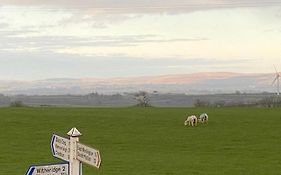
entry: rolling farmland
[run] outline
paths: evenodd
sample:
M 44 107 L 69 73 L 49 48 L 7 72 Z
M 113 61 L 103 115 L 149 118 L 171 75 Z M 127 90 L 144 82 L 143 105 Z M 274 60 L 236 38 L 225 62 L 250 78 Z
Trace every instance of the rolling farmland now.
M 281 109 L 275 108 L 156 108 L 47 108 L 0 108 L 0 137 L 1 141 L 0 148 L 0 175 L 7 175 L 24 174 L 30 165 L 37 164 L 62 162 L 52 156 L 50 148 L 50 140 L 53 133 L 64 135 L 73 127 L 77 127 L 83 136 L 79 138 L 81 142 L 100 150 L 102 161 L 100 171 L 83 164 L 83 175 L 97 174 L 104 175 L 158 175 L 212 174 L 216 175 L 221 174 L 247 174 L 260 175 L 269 174 L 273 175 L 281 173 L 281 134 Z M 184 126 L 185 114 L 199 114 L 206 111 L 210 118 L 208 125 L 203 124 L 193 128 Z

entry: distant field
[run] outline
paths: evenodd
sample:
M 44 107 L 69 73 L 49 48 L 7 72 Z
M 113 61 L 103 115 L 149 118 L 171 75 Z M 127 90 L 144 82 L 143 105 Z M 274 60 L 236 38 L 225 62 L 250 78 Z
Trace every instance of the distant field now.
M 191 174 L 226 175 L 276 175 L 281 173 L 281 109 L 245 108 L 0 108 L 0 175 L 24 175 L 28 167 L 32 164 L 36 164 L 60 162 L 60 160 L 52 157 L 50 147 L 50 139 L 53 132 L 63 136 L 74 126 L 78 128 L 83 135 L 80 139 L 81 142 L 99 149 L 101 153 L 102 163 L 100 170 L 84 165 L 83 170 L 83 175 L 97 174 L 102 175 L 186 175 Z M 202 112 L 208 112 L 210 120 L 208 124 L 192 128 L 183 126 L 185 114 L 198 114 Z

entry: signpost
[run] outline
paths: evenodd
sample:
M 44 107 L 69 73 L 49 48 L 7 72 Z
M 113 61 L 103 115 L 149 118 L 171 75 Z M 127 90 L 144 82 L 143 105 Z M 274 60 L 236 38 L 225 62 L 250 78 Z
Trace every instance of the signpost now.
M 53 156 L 57 158 L 61 159 L 65 161 L 69 161 L 70 159 L 70 140 L 66 138 L 53 134 L 51 141 L 51 148 Z
M 91 165 L 97 168 L 101 167 L 100 166 L 101 160 L 100 155 L 98 150 L 94 149 L 80 143 L 77 143 L 77 159 L 84 163 Z
M 72 128 L 67 134 L 70 138 L 70 169 L 71 175 L 78 175 L 82 174 L 80 167 L 81 164 L 79 160 L 77 160 L 77 156 L 76 146 L 78 141 L 79 143 L 79 136 L 83 135 L 75 128 Z
M 52 153 L 53 156 L 68 163 L 55 164 L 35 166 L 30 166 L 26 174 L 27 175 L 82 175 L 82 163 L 86 163 L 99 169 L 101 162 L 100 154 L 99 151 L 95 149 L 80 143 L 78 137 L 82 135 L 76 128 L 72 128 L 67 134 L 69 138 L 62 137 L 55 134 L 52 135 L 50 144 Z
M 44 165 L 40 165 L 30 166 L 26 174 L 27 175 L 59 175 L 69 175 L 69 164 L 67 163 L 63 163 L 61 164 L 56 164 Z

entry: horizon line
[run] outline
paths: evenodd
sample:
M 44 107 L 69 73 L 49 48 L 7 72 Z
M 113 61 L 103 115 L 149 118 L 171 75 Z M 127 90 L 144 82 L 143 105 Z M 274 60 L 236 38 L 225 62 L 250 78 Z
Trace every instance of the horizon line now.
M 198 72 L 184 73 L 180 73 L 162 74 L 157 74 L 145 75 L 119 76 L 108 76 L 110 77 L 102 76 L 95 76 L 67 77 L 62 77 L 64 76 L 58 77 L 48 77 L 40 79 L 4 79 L 0 78 L 0 81 L 9 81 L 28 82 L 40 81 L 51 80 L 67 79 L 76 80 L 97 79 L 103 80 L 114 79 L 133 78 L 159 77 L 168 76 L 176 76 L 189 75 L 208 74 L 222 74 L 245 75 L 252 75 L 271 74 L 275 74 L 275 72 L 242 72 L 224 71 L 216 71 L 218 72 L 212 71 L 208 71 L 204 72 L 200 71 Z

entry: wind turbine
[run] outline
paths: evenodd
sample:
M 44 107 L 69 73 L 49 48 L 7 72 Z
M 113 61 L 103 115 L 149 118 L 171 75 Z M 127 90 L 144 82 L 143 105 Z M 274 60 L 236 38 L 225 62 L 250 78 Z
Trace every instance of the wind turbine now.
M 276 74 L 274 79 L 272 83 L 272 86 L 276 81 L 277 90 L 277 94 L 279 97 L 280 93 L 280 88 L 279 90 L 280 84 L 279 85 L 280 82 L 279 77 L 280 79 L 281 75 L 277 70 L 275 66 L 274 66 Z

